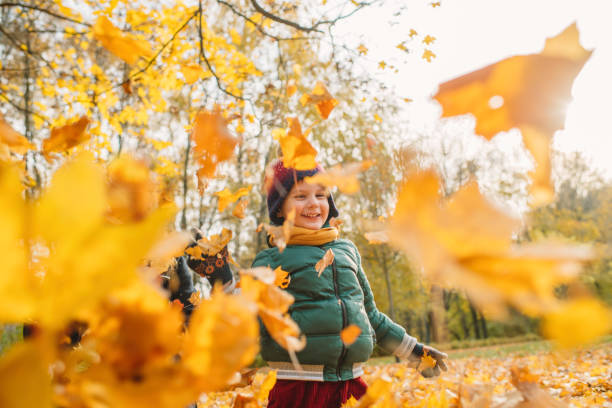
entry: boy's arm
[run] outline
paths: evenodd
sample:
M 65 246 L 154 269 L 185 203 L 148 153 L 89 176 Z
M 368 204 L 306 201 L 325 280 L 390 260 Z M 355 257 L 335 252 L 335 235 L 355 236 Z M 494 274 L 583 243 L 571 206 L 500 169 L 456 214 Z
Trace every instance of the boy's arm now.
M 376 334 L 377 343 L 382 347 L 396 356 L 403 359 L 407 359 L 415 362 L 420 363 L 421 357 L 426 353 L 436 360 L 436 366 L 429 370 L 424 370 L 420 373 L 426 377 L 436 376 L 440 374 L 440 369 L 446 371 L 447 369 L 444 359 L 448 357 L 446 354 L 439 351 L 432 347 L 421 344 L 413 337 L 406 333 L 405 329 L 393 321 L 387 316 L 379 311 L 376 306 L 371 288 L 362 267 L 359 253 L 356 247 L 354 249 L 357 256 L 358 271 L 357 276 L 364 294 L 364 303 L 367 315 Z

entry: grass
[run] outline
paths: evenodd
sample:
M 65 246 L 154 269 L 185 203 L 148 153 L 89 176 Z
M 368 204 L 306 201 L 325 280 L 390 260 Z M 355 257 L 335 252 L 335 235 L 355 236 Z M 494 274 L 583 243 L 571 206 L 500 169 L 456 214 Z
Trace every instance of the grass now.
M 513 343 L 453 350 L 443 350 L 449 355 L 449 359 L 459 359 L 469 357 L 492 358 L 499 358 L 511 355 L 521 356 L 534 354 L 540 352 L 544 352 L 552 350 L 553 346 L 552 342 L 545 340 L 538 340 L 534 341 L 528 341 Z M 392 356 L 371 358 L 367 363 L 369 365 L 377 365 L 394 363 L 396 359 Z M 589 347 L 595 348 L 612 343 L 612 335 L 605 336 Z

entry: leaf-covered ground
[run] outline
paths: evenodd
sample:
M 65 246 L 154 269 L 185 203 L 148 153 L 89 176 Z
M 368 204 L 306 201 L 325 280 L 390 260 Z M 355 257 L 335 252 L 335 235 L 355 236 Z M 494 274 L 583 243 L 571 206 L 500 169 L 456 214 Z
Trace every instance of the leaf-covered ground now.
M 541 352 L 526 356 L 510 355 L 498 358 L 468 357 L 450 360 L 449 371 L 436 379 L 424 379 L 413 369 L 401 363 L 366 366 L 364 379 L 371 386 L 367 401 L 361 401 L 354 406 L 403 407 L 476 407 L 481 408 L 492 407 L 499 408 L 522 407 L 612 407 L 612 344 L 609 343 L 595 348 L 568 352 Z M 211 393 L 205 396 L 197 406 L 201 407 L 265 407 L 266 401 L 265 396 L 273 381 L 274 373 L 263 370 L 255 374 L 250 385 L 225 392 Z

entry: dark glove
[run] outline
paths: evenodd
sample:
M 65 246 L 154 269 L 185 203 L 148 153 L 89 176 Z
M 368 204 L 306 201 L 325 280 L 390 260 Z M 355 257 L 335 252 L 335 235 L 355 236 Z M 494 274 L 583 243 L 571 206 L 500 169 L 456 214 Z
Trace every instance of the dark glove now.
M 187 262 L 190 268 L 200 275 L 204 277 L 208 280 L 212 287 L 218 282 L 224 286 L 224 290 L 228 292 L 232 290 L 234 286 L 234 278 L 231 270 L 229 266 L 229 253 L 226 245 L 218 254 L 210 256 L 206 256 L 202 259 L 189 256 Z
M 183 312 L 185 316 L 185 321 L 187 325 L 190 316 L 194 308 L 194 306 L 189 299 L 195 291 L 192 272 L 187 263 L 185 257 L 178 257 L 177 262 L 176 271 L 179 282 L 178 290 L 174 293 L 171 293 L 170 300 L 178 299 L 183 305 Z
M 441 374 L 441 370 L 446 371 L 448 370 L 447 366 L 444 360 L 448 358 L 448 355 L 430 346 L 428 346 L 417 343 L 415 346 L 409 359 L 412 361 L 418 362 L 417 366 L 417 370 L 419 370 L 422 376 L 426 378 L 430 378 Z M 421 360 L 426 354 L 435 360 L 435 366 L 422 369 L 419 369 L 421 365 Z

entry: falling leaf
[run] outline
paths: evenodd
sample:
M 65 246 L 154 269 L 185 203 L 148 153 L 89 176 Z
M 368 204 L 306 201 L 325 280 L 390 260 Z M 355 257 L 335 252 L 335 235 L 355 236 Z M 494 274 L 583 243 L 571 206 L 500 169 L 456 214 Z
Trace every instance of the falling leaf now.
M 441 2 L 432 2 L 429 4 L 433 7 L 431 8 L 439 7 L 441 4 Z
M 606 306 L 596 299 L 588 298 L 580 298 L 573 300 L 569 300 L 557 310 L 546 315 L 542 324 L 542 330 L 545 336 L 558 342 L 559 346 L 566 348 L 570 348 L 590 343 L 602 336 L 612 331 L 612 312 L 606 308 Z
M 25 154 L 25 152 L 33 148 L 30 142 L 23 136 L 16 131 L 6 122 L 0 113 L 0 145 L 7 145 L 10 150 L 18 154 Z
M 339 232 L 341 228 L 344 223 L 344 221 L 338 218 L 334 218 L 336 217 L 330 219 L 329 224 L 330 226 L 339 230 Z
M 357 49 L 360 55 L 367 55 L 368 51 L 368 49 L 364 44 L 360 44 Z
M 185 253 L 197 259 L 203 259 L 204 257 L 217 255 L 221 250 L 227 246 L 232 237 L 232 231 L 224 227 L 221 233 L 212 235 L 210 238 L 204 237 L 197 241 L 197 245 L 193 247 L 186 249 Z
M 370 167 L 373 163 L 370 161 L 365 161 L 363 162 L 353 163 L 343 166 L 335 166 L 324 172 L 320 172 L 313 176 L 304 178 L 304 182 L 312 184 L 319 184 L 328 187 L 336 186 L 343 192 L 347 194 L 353 194 L 359 191 L 359 183 L 357 176 L 362 172 Z
M 397 48 L 405 52 L 409 52 L 409 49 L 406 47 L 405 42 L 402 42 L 397 45 L 396 44 L 396 49 Z
M 475 182 L 470 182 L 446 200 L 441 201 L 439 180 L 431 170 L 412 175 L 403 185 L 399 193 L 395 211 L 386 230 L 390 243 L 396 247 L 402 249 L 423 266 L 426 274 L 435 282 L 466 290 L 472 300 L 492 313 L 502 314 L 504 304 L 509 303 L 526 312 L 536 314 L 547 311 L 557 303 L 554 293 L 554 287 L 575 279 L 583 263 L 593 256 L 588 247 L 543 243 L 518 246 L 512 244 L 513 233 L 520 224 L 519 220 L 496 208 L 481 195 Z
M 413 29 L 411 29 L 410 28 L 409 35 L 411 38 L 414 37 L 418 35 L 417 31 Z
M 432 58 L 435 58 L 436 56 L 431 50 L 427 49 L 425 49 L 422 55 L 422 58 L 428 60 L 426 61 L 431 62 Z
M 53 152 L 60 152 L 65 151 L 87 140 L 90 136 L 86 133 L 86 129 L 90 121 L 87 117 L 83 116 L 76 121 L 76 122 L 52 129 L 49 138 L 43 140 L 42 147 L 43 154 L 49 161 L 49 154 Z
M 361 329 L 355 324 L 351 324 L 343 329 L 340 333 L 340 337 L 345 346 L 349 346 L 355 342 L 361 333 Z
M 283 164 L 287 167 L 292 167 L 298 170 L 307 170 L 312 169 L 317 166 L 316 159 L 317 152 L 308 141 L 302 132 L 300 123 L 297 118 L 288 118 L 289 131 L 281 130 L 275 134 L 275 138 L 279 141 L 283 156 Z
M 153 55 L 149 44 L 145 41 L 137 39 L 135 36 L 124 33 L 113 25 L 105 16 L 99 16 L 92 29 L 93 37 L 103 45 L 108 50 L 115 55 L 129 64 L 133 65 L 141 58 L 150 59 Z
M 322 273 L 325 269 L 326 268 L 333 263 L 334 259 L 334 254 L 332 250 L 328 249 L 325 253 L 323 257 L 316 263 L 315 268 L 318 274 L 318 277 L 320 277 Z
M 556 37 L 547 39 L 545 47 L 541 53 L 511 57 L 440 85 L 439 91 L 435 97 L 442 106 L 444 117 L 472 113 L 476 118 L 476 133 L 490 139 L 499 132 L 526 125 L 530 125 L 549 135 L 563 127 L 565 119 L 565 111 L 558 108 L 570 102 L 572 82 L 592 53 L 579 46 L 579 33 L 574 23 Z M 500 97 L 504 103 L 501 107 L 489 103 L 493 97 Z
M 436 39 L 435 37 L 428 35 L 427 34 L 423 40 L 423 43 L 429 45 L 433 43 Z
M 285 289 L 287 288 L 291 280 L 289 273 L 285 271 L 279 266 L 274 270 L 275 276 L 274 284 L 279 287 Z
M 300 103 L 304 106 L 308 104 L 315 104 L 317 111 L 322 119 L 327 119 L 329 115 L 334 108 L 339 102 L 330 94 L 325 86 L 322 82 L 317 82 L 314 87 L 312 93 L 308 94 L 304 94 L 300 99 Z
M 368 232 L 364 234 L 365 238 L 367 239 L 369 243 L 375 245 L 387 243 L 389 240 L 388 236 L 386 232 L 387 231 L 378 231 L 374 232 Z
M 554 187 L 551 178 L 551 136 L 539 131 L 531 126 L 526 125 L 521 127 L 521 132 L 525 146 L 532 156 L 534 160 L 534 170 L 529 173 L 532 182 L 530 186 L 530 205 L 535 208 L 550 204 L 554 199 Z
M 115 222 L 130 222 L 139 221 L 147 217 L 156 207 L 158 202 L 155 184 L 148 166 L 143 162 L 126 155 L 113 160 L 109 165 L 108 170 L 108 179 L 107 190 L 109 206 L 107 214 L 108 218 Z
M 237 203 L 232 212 L 232 215 L 240 219 L 242 219 L 246 217 L 245 212 L 247 207 L 249 203 L 249 199 L 242 199 Z
M 218 197 L 218 211 L 223 212 L 228 205 L 237 201 L 241 197 L 246 196 L 250 191 L 252 187 L 250 184 L 248 187 L 244 187 L 239 189 L 233 193 L 227 188 L 221 191 L 214 193 L 214 195 Z
M 218 109 L 213 112 L 205 111 L 198 113 L 195 118 L 191 138 L 195 142 L 194 151 L 194 155 L 200 167 L 197 174 L 201 177 L 213 177 L 215 173 L 217 165 L 222 162 L 229 160 L 232 156 L 238 140 L 231 135 L 227 128 L 227 121 Z
M 213 291 L 211 298 L 203 301 L 190 318 L 189 330 L 186 335 L 184 349 L 181 357 L 188 368 L 194 373 L 207 380 L 206 388 L 202 391 L 221 389 L 231 379 L 235 372 L 251 363 L 259 351 L 258 342 L 259 326 L 256 319 L 257 308 L 244 297 L 224 294 L 220 287 L 216 287 Z
M 378 64 L 378 68 L 383 70 L 385 69 L 387 64 L 386 63 L 385 61 L 380 61 Z
M 295 209 L 291 209 L 286 218 L 282 226 L 276 226 L 270 225 L 263 223 L 258 226 L 256 232 L 259 232 L 263 229 L 265 229 L 267 234 L 270 238 L 270 244 L 277 247 L 280 253 L 282 253 L 286 247 L 287 243 L 291 236 L 291 230 L 294 224 L 295 214 Z
M 383 120 L 382 119 L 377 113 L 374 113 L 374 118 L 377 122 L 382 123 Z
M 297 86 L 294 79 L 292 79 L 288 82 L 286 92 L 287 97 L 290 97 L 297 92 Z

